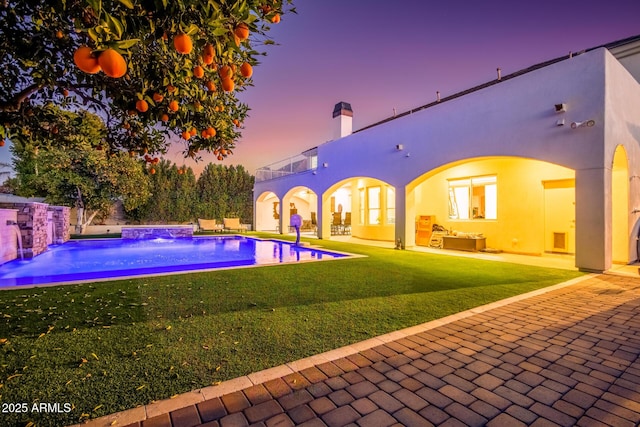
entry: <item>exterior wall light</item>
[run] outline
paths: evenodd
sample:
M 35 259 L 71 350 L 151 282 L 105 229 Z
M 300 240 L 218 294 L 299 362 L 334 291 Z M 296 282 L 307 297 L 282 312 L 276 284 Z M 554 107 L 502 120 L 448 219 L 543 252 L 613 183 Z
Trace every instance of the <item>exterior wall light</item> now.
M 581 127 L 591 127 L 595 125 L 595 120 L 589 119 L 591 120 L 588 120 L 580 122 L 572 122 L 571 124 L 571 128 L 574 129 Z
M 330 165 L 329 164 L 328 162 L 324 162 L 323 165 L 324 168 L 326 168 Z
M 567 106 L 565 103 L 561 103 L 559 104 L 555 104 L 555 112 L 557 113 L 566 112 L 567 110 Z
M 396 150 L 398 151 L 402 151 L 404 148 L 403 144 L 397 144 L 395 147 Z

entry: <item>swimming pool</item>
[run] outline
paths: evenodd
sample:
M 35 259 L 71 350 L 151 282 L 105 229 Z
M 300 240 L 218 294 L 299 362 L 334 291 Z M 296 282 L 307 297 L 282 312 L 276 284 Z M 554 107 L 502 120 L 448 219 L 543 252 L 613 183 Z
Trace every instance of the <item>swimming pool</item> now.
M 233 267 L 296 262 L 340 258 L 348 255 L 298 246 L 286 242 L 274 240 L 263 240 L 241 236 L 204 236 L 200 237 L 168 239 L 164 238 L 146 239 L 93 239 L 69 241 L 61 245 L 52 246 L 45 252 L 29 260 L 16 260 L 0 265 L 0 288 L 28 285 L 105 280 L 125 277 L 164 274 Z

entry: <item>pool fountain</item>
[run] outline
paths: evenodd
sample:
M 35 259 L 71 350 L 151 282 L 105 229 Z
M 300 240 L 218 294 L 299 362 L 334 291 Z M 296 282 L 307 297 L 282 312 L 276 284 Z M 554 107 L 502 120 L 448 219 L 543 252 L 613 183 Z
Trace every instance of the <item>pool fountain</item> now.
M 21 231 L 19 226 L 17 222 L 15 221 L 7 220 L 7 221 L 6 225 L 12 230 L 13 234 L 17 241 L 17 247 L 20 258 L 22 260 L 24 259 L 24 255 L 22 237 Z

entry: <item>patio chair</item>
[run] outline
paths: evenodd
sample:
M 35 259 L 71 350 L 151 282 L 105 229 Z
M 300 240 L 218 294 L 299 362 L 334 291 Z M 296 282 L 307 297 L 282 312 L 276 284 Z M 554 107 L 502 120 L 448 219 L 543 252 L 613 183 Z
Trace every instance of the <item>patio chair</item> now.
M 334 212 L 333 214 L 333 218 L 331 228 L 331 233 L 332 235 L 343 234 L 344 230 L 342 222 L 341 213 L 342 212 Z
M 248 227 L 244 226 L 246 225 L 240 224 L 240 219 L 238 218 L 224 218 L 223 220 L 224 230 L 227 231 L 231 231 L 246 232 Z
M 351 234 L 351 212 L 345 212 L 345 218 L 344 222 L 343 227 L 344 234 Z
M 202 219 L 198 218 L 198 231 L 211 231 L 218 232 L 222 231 L 222 224 L 218 224 L 215 219 Z

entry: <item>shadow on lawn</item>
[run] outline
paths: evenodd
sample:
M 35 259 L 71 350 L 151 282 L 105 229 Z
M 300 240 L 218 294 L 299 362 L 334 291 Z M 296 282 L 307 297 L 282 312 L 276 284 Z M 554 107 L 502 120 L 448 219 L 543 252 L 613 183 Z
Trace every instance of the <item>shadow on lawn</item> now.
M 361 251 L 367 258 L 347 259 L 324 262 L 282 265 L 152 277 L 120 281 L 7 291 L 0 292 L 0 338 L 17 335 L 34 336 L 52 331 L 125 325 L 157 319 L 173 320 L 235 312 L 266 311 L 284 307 L 303 307 L 318 304 L 486 287 L 499 299 L 519 292 L 511 290 L 509 295 L 501 296 L 501 285 L 522 286 L 524 291 L 553 284 L 578 276 L 579 272 L 534 267 L 505 263 L 379 248 L 367 248 Z

